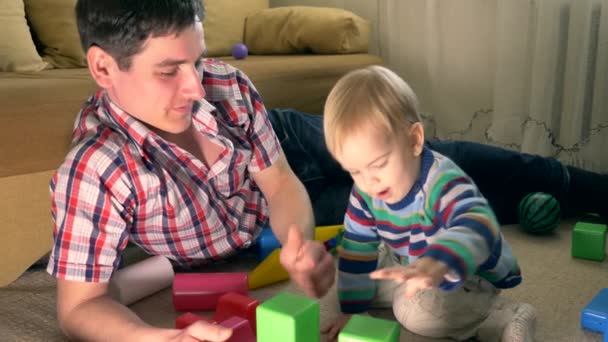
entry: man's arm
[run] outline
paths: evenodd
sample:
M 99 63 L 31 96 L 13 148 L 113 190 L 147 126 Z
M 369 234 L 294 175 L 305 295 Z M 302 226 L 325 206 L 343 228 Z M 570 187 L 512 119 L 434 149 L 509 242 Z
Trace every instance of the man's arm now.
M 268 203 L 270 212 L 270 224 L 277 239 L 284 245 L 287 240 L 289 225 L 296 224 L 302 231 L 304 239 L 311 240 L 314 238 L 314 218 L 311 203 L 307 193 L 303 185 L 293 172 L 286 160 L 285 156 L 281 152 L 280 156 L 271 166 L 252 174 L 254 180 L 263 193 Z
M 274 233 L 282 244 L 280 260 L 294 282 L 308 295 L 314 297 L 323 297 L 334 283 L 335 271 L 335 265 L 332 257 L 325 249 L 323 244 L 318 241 L 314 241 L 314 221 L 311 204 L 303 185 L 296 177 L 290 168 L 281 151 L 278 159 L 270 166 L 258 172 L 252 173 L 254 180 L 262 191 L 269 205 L 271 225 Z
M 125 306 L 111 299 L 108 293 L 108 283 L 87 283 L 58 279 L 57 288 L 57 312 L 60 328 L 72 340 L 99 341 L 144 341 L 148 342 L 161 341 L 225 341 L 231 334 L 231 330 L 217 325 L 213 325 L 202 322 L 198 322 L 183 330 L 155 328 L 145 323 L 133 312 Z

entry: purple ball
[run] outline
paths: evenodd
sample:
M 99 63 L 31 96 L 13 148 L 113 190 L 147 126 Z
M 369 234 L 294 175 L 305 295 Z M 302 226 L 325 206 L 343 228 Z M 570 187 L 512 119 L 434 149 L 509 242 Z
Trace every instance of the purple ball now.
M 248 54 L 248 50 L 247 46 L 241 43 L 238 43 L 233 46 L 232 51 L 232 55 L 235 59 L 240 60 L 246 58 Z

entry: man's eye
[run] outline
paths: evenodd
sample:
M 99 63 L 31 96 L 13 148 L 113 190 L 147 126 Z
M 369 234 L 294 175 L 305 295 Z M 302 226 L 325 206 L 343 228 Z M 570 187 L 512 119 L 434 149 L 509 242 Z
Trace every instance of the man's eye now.
M 177 74 L 177 70 L 171 70 L 173 71 L 165 72 L 160 72 L 161 77 L 165 77 L 166 78 L 175 76 Z

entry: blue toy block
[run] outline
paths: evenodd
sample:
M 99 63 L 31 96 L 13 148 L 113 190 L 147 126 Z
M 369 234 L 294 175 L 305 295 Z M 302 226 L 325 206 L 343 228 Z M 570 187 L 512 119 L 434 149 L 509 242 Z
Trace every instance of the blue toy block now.
M 590 303 L 586 305 L 582 312 L 581 319 L 581 323 L 582 327 L 596 332 L 608 334 L 608 288 L 604 288 L 592 299 Z
M 280 243 L 274 235 L 272 231 L 269 227 L 265 227 L 262 231 L 257 240 L 257 247 L 258 260 L 261 261 L 265 260 L 267 256 L 271 254 L 274 250 L 281 247 Z

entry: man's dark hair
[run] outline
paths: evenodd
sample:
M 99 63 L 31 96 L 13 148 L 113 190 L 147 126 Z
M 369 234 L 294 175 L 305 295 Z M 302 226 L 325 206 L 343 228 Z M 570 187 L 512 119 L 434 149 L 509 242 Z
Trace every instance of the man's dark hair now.
M 117 62 L 121 70 L 129 70 L 132 61 L 132 57 L 141 51 L 144 43 L 149 38 L 177 34 L 194 24 L 196 20 L 202 21 L 204 16 L 204 8 L 201 0 L 78 0 L 75 11 L 81 44 L 85 52 L 92 46 L 98 46 L 110 54 Z

